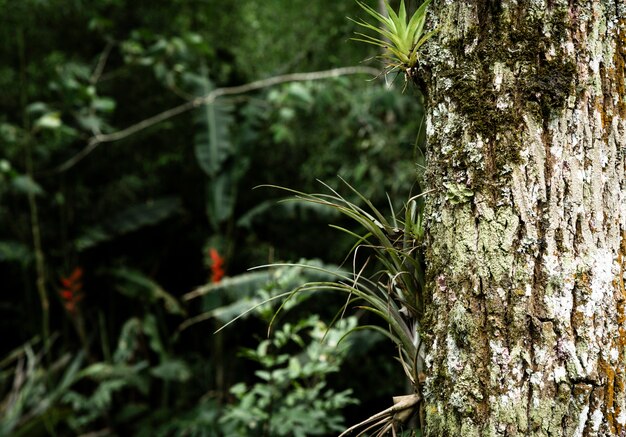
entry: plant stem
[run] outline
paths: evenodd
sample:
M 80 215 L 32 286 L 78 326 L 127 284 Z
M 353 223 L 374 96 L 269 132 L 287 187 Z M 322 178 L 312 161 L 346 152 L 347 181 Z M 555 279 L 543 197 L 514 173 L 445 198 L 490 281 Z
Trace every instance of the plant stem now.
M 227 397 L 227 389 L 225 379 L 225 367 L 224 344 L 224 337 L 222 332 L 213 335 L 213 342 L 215 362 L 215 382 L 216 390 L 219 395 L 218 404 L 221 405 Z M 220 328 L 222 324 L 220 322 L 216 322 L 216 328 Z
M 41 301 L 42 317 L 42 332 L 44 345 L 48 346 L 49 334 L 49 303 L 45 281 L 45 261 L 42 247 L 38 211 L 37 205 L 34 192 L 29 191 L 27 196 L 29 205 L 31 221 L 31 229 L 35 254 L 36 278 L 36 286 Z M 32 150 L 30 138 L 26 143 L 26 163 L 27 175 L 32 178 L 33 173 Z
M 112 355 L 110 350 L 109 341 L 107 330 L 106 323 L 103 312 L 98 310 L 98 319 L 100 335 L 101 345 L 104 361 L 108 363 L 112 363 Z
M 50 334 L 49 319 L 49 303 L 45 281 L 45 264 L 44 255 L 42 247 L 40 227 L 37 204 L 34 191 L 29 189 L 27 195 L 29 207 L 31 223 L 31 230 L 35 255 L 36 279 L 36 287 L 40 298 L 42 313 L 42 336 L 44 347 L 48 346 Z M 26 94 L 26 58 L 25 51 L 24 32 L 23 28 L 19 28 L 17 34 L 17 38 L 20 66 L 20 96 L 22 111 L 23 124 L 26 131 L 30 131 L 30 121 L 26 108 L 28 98 Z M 32 141 L 30 133 L 24 142 L 25 150 L 25 166 L 27 176 L 33 180 L 34 171 Z

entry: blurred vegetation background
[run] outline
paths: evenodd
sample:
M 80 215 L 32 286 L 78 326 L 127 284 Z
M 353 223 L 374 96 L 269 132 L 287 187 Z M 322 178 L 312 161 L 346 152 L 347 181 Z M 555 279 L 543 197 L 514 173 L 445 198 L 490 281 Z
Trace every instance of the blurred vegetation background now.
M 367 316 L 351 308 L 339 322 L 331 324 L 346 297 L 313 293 L 292 298 L 266 333 L 280 301 L 267 302 L 213 336 L 214 331 L 258 303 L 326 274 L 300 267 L 286 266 L 248 271 L 252 267 L 280 261 L 329 267 L 341 266 L 355 241 L 329 227 L 329 223 L 349 227 L 335 211 L 309 204 L 278 202 L 286 193 L 257 185 L 274 184 L 314 193 L 322 189 L 318 179 L 345 193 L 339 175 L 382 209 L 390 202 L 398 209 L 416 191 L 422 112 L 419 95 L 399 78 L 356 74 L 314 81 L 287 81 L 249 92 L 227 95 L 193 108 L 187 103 L 210 92 L 286 74 L 367 65 L 382 69 L 372 48 L 349 40 L 357 26 L 345 17 L 362 17 L 364 13 L 354 1 L 318 0 L 157 0 L 0 0 L 0 325 L 3 348 L 0 361 L 0 435 L 25 436 L 56 435 L 217 436 L 332 435 L 385 406 L 390 396 L 403 393 L 405 382 L 393 348 L 375 331 L 359 331 L 339 341 Z M 181 105 L 189 110 L 142 128 L 144 120 Z

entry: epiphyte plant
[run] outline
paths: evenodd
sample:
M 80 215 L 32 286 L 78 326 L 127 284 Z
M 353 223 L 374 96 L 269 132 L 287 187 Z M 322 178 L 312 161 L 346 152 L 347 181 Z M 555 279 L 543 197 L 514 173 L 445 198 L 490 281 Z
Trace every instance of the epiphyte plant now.
M 424 28 L 426 17 L 426 9 L 432 0 L 425 0 L 409 19 L 404 1 L 402 0 L 397 14 L 386 0 L 384 2 L 388 16 L 383 15 L 371 7 L 357 0 L 358 5 L 378 21 L 381 27 L 375 25 L 362 20 L 358 21 L 352 20 L 359 25 L 378 34 L 381 38 L 358 32 L 355 33 L 360 37 L 352 39 L 384 48 L 386 53 L 382 56 L 387 62 L 389 71 L 398 70 L 404 72 L 407 79 L 415 78 L 418 61 L 418 52 L 422 45 L 434 34 L 436 30 L 424 34 Z
M 329 186 L 323 184 L 331 193 L 308 194 L 295 190 L 273 186 L 295 194 L 294 199 L 331 208 L 352 220 L 362 229 L 362 233 L 337 226 L 331 226 L 357 239 L 351 251 L 354 269 L 353 273 L 325 271 L 335 277 L 335 281 L 310 282 L 295 289 L 287 296 L 287 300 L 301 292 L 320 291 L 331 291 L 345 293 L 349 298 L 337 315 L 342 315 L 350 305 L 379 317 L 383 325 L 364 325 L 357 329 L 368 328 L 383 334 L 395 344 L 398 350 L 398 359 L 413 389 L 413 393 L 394 397 L 392 406 L 347 429 L 340 437 L 351 435 L 361 436 L 367 434 L 380 437 L 390 432 L 397 436 L 396 430 L 403 427 L 415 413 L 419 413 L 419 422 L 424 422 L 421 412 L 422 402 L 422 387 L 425 377 L 425 350 L 422 343 L 419 319 L 423 312 L 423 292 L 425 284 L 421 250 L 424 236 L 421 198 L 425 192 L 410 198 L 405 206 L 404 220 L 397 217 L 390 200 L 391 220 L 380 211 L 364 195 L 340 178 L 349 189 L 365 206 L 360 206 L 350 201 Z M 370 261 L 377 262 L 379 269 L 370 276 L 365 269 Z M 357 258 L 366 260 L 357 268 Z M 367 252 L 357 257 L 357 251 Z

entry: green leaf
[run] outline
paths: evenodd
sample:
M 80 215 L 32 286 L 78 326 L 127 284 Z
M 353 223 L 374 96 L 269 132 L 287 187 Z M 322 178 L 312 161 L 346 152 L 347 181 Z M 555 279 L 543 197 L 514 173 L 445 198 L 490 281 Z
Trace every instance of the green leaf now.
M 154 225 L 169 218 L 178 213 L 181 209 L 181 203 L 180 199 L 173 197 L 164 197 L 141 204 L 132 206 L 108 219 L 100 224 L 86 230 L 76 241 L 77 250 L 82 251 L 125 234 L 138 230 L 144 227 Z
M 270 281 L 271 277 L 269 272 L 265 271 L 255 271 L 240 274 L 232 277 L 228 277 L 217 283 L 211 283 L 198 288 L 184 298 L 188 300 L 198 297 L 203 297 L 202 308 L 206 311 L 214 309 L 218 305 L 238 299 L 251 297 L 261 288 Z
M 24 265 L 29 263 L 33 259 L 32 251 L 29 247 L 17 241 L 8 240 L 0 241 L 0 262 L 4 261 L 9 262 L 19 262 Z
M 194 140 L 195 144 L 194 148 L 197 161 L 202 170 L 210 177 L 213 178 L 217 176 L 228 158 L 234 155 L 234 147 L 231 137 L 231 129 L 234 123 L 234 119 L 232 115 L 232 106 L 220 101 L 216 101 L 204 105 L 197 110 L 195 119 L 198 132 L 195 136 Z M 205 91 L 207 92 L 214 87 L 212 85 L 206 87 Z
M 284 201 L 277 204 L 275 198 L 262 202 L 240 216 L 236 223 L 238 227 L 251 228 L 254 224 L 258 224 L 269 221 L 283 220 L 292 221 L 306 221 L 311 219 L 332 221 L 336 219 L 339 215 L 333 210 L 322 205 L 311 203 Z
M 51 112 L 46 114 L 45 114 L 35 121 L 35 127 L 43 129 L 57 129 L 62 125 L 60 113 L 58 112 Z
M 141 322 L 139 318 L 134 317 L 127 320 L 122 327 L 118 340 L 117 347 L 113 356 L 113 361 L 116 363 L 122 363 L 127 362 L 133 359 L 135 353 L 135 349 L 138 347 L 139 339 L 142 331 Z
M 263 303 L 263 299 L 259 298 L 244 298 L 234 302 L 231 304 L 222 306 L 213 310 L 205 315 L 207 315 L 223 324 L 229 322 L 239 315 L 242 314 L 251 314 L 249 311 L 259 306 L 259 304 Z
M 211 319 L 219 320 L 226 327 L 236 321 L 253 315 L 270 318 L 274 312 L 274 302 L 291 294 L 293 289 L 308 281 L 315 280 L 329 280 L 336 277 L 336 273 L 340 271 L 338 267 L 330 265 L 325 266 L 318 261 L 312 260 L 302 260 L 302 265 L 291 265 L 277 266 L 270 271 L 250 272 L 227 278 L 216 284 L 210 284 L 195 290 L 184 298 L 187 300 L 203 296 L 202 307 L 203 313 L 189 319 L 182 324 L 180 330 L 184 329 L 196 323 Z M 310 298 L 312 294 L 303 294 L 287 303 L 283 303 L 284 308 L 288 309 L 298 303 Z
M 49 107 L 46 103 L 38 101 L 39 102 L 34 102 L 28 105 L 27 104 L 26 110 L 28 114 L 33 115 L 38 115 L 43 114 L 47 112 L 49 112 Z
M 208 183 L 206 207 L 207 215 L 214 231 L 218 231 L 221 225 L 227 221 L 232 217 L 236 203 L 237 187 L 233 173 L 229 171 L 225 171 L 217 176 Z
M 156 317 L 152 314 L 147 314 L 144 318 L 142 323 L 143 331 L 148 339 L 149 344 L 151 349 L 158 354 L 161 360 L 165 360 L 167 353 L 159 332 L 159 328 L 157 324 Z
M 109 113 L 113 111 L 116 106 L 116 101 L 111 98 L 103 97 L 99 97 L 94 99 L 92 103 L 92 107 L 97 111 Z
M 165 310 L 171 314 L 184 315 L 185 311 L 176 298 L 164 290 L 156 281 L 136 270 L 125 268 L 118 268 L 110 271 L 112 275 L 118 279 L 116 287 L 122 294 L 145 301 L 152 304 L 162 300 Z
M 77 121 L 82 128 L 89 131 L 94 131 L 101 130 L 105 124 L 105 120 L 95 114 L 85 111 L 82 113 L 77 115 L 76 118 Z
M 170 359 L 164 361 L 149 371 L 154 376 L 163 380 L 169 381 L 186 382 L 191 378 L 192 374 L 187 365 L 182 360 L 176 359 Z
M 26 194 L 43 195 L 44 191 L 40 185 L 36 182 L 28 175 L 19 175 L 14 177 L 11 181 L 12 188 L 18 192 Z

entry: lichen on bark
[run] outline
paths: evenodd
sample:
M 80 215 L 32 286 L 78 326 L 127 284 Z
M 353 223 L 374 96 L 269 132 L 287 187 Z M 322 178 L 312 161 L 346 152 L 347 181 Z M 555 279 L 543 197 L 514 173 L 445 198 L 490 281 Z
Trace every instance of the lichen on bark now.
M 624 72 L 626 56 L 626 6 L 619 0 L 449 1 L 433 2 L 431 19 L 439 31 L 423 52 L 420 71 L 427 97 L 428 185 L 437 190 L 427 201 L 428 248 L 427 253 L 429 291 L 424 320 L 428 375 L 424 388 L 427 434 L 433 436 L 583 436 L 626 435 L 626 327 L 624 277 L 626 222 L 625 154 L 626 150 L 626 103 Z M 462 202 L 451 202 L 445 187 L 465 186 L 473 195 Z

